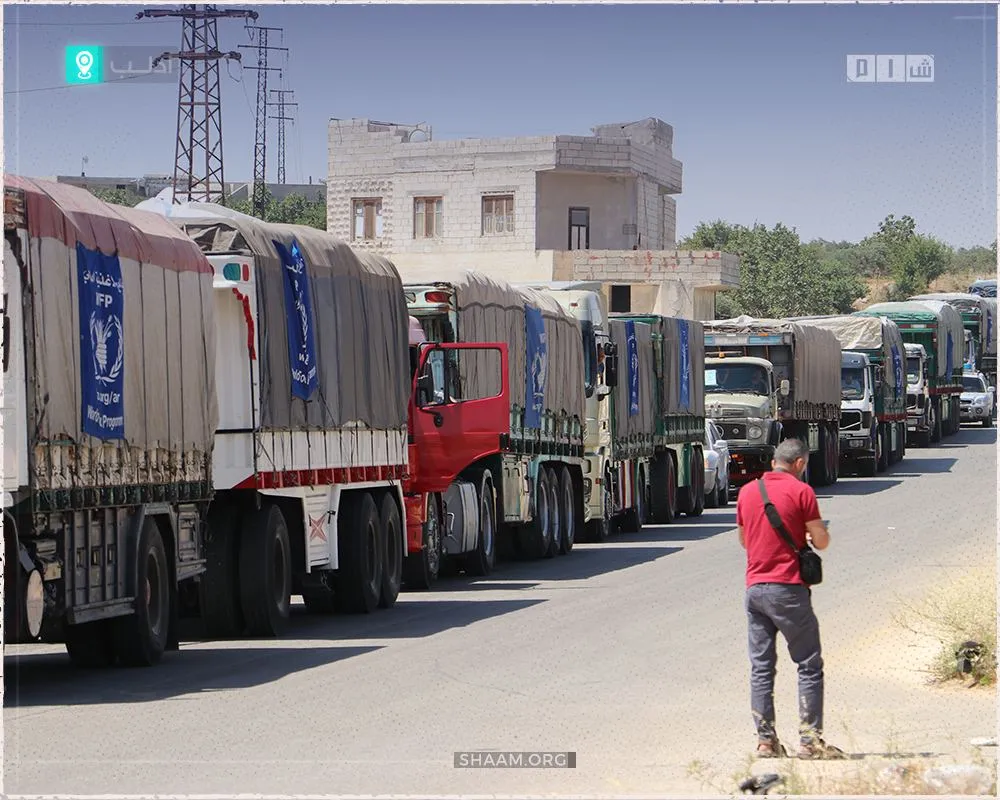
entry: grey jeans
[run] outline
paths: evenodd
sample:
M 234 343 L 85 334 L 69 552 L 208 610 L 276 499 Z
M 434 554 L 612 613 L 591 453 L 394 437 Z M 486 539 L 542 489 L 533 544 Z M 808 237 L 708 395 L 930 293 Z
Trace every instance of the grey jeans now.
M 822 736 L 824 676 L 818 621 L 812 607 L 810 588 L 801 585 L 765 583 L 749 586 L 746 593 L 751 671 L 751 706 L 759 739 L 775 739 L 774 685 L 777 659 L 776 648 L 777 632 L 781 633 L 787 643 L 789 654 L 798 667 L 798 688 L 801 743 L 806 743 Z

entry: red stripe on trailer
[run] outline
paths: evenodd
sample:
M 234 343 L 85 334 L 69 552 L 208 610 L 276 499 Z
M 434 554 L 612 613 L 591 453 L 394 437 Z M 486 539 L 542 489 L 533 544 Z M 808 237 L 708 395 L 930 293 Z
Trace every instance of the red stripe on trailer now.
M 251 361 L 256 359 L 254 328 L 253 319 L 248 295 L 241 292 L 234 286 L 231 290 L 241 303 L 243 308 L 245 319 L 247 325 L 248 337 L 247 346 Z
M 239 489 L 276 489 L 373 482 L 401 480 L 406 476 L 406 468 L 402 465 L 381 465 L 369 467 L 335 468 L 304 470 L 295 470 L 264 472 L 249 476 L 233 488 Z

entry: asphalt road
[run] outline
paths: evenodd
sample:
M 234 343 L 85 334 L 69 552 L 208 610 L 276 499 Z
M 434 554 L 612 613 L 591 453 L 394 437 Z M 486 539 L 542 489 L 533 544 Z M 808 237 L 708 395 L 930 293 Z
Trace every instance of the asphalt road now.
M 549 561 L 504 564 L 487 580 L 449 579 L 433 594 L 404 594 L 394 609 L 368 617 L 311 618 L 298 606 L 290 635 L 282 641 L 186 642 L 157 669 L 74 672 L 60 647 L 14 647 L 5 655 L 5 792 L 22 793 L 654 794 L 699 791 L 702 785 L 687 773 L 695 760 L 726 776 L 744 764 L 755 743 L 749 710 L 745 623 L 742 607 L 744 556 L 735 536 L 735 507 L 672 526 L 654 527 L 598 545 L 579 545 L 570 556 Z M 997 460 L 995 430 L 966 429 L 933 449 L 909 450 L 905 461 L 873 479 L 846 478 L 820 495 L 821 511 L 831 522 L 832 544 L 824 556 L 826 582 L 814 590 L 827 662 L 827 739 L 858 752 L 878 753 L 889 735 L 917 750 L 940 751 L 957 738 L 994 734 L 996 709 L 963 695 L 921 696 L 861 663 L 873 633 L 889 631 L 896 605 L 946 577 L 996 557 Z M 576 769 L 456 769 L 455 750 L 576 751 Z M 792 740 L 796 726 L 794 667 L 781 649 L 777 692 L 779 734 Z M 904 661 L 912 655 L 883 650 L 879 658 Z

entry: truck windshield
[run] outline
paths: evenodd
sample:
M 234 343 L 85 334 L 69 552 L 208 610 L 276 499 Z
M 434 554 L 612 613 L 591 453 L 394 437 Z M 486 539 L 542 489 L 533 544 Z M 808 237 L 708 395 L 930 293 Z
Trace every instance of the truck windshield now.
M 842 399 L 851 400 L 860 399 L 864 397 L 864 370 L 860 367 L 842 367 L 841 374 L 841 387 Z
M 764 395 L 770 394 L 769 381 L 767 371 L 762 367 L 750 364 L 716 365 L 705 369 L 705 392 L 710 393 L 746 393 Z
M 962 377 L 963 390 L 967 392 L 980 393 L 986 392 L 986 387 L 982 379 L 978 376 L 971 375 L 967 375 Z
M 906 361 L 907 381 L 910 383 L 916 383 L 920 378 L 920 358 L 908 357 Z

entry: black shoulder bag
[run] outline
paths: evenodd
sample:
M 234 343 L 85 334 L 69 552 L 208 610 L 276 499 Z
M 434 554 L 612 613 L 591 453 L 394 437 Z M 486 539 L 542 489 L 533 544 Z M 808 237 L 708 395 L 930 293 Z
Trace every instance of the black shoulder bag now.
M 763 479 L 758 479 L 757 482 L 764 504 L 765 513 L 772 527 L 798 556 L 800 574 L 803 581 L 807 586 L 819 585 L 822 581 L 822 560 L 818 553 L 811 549 L 807 543 L 802 549 L 797 548 L 786 528 L 776 508 L 770 501 Z

